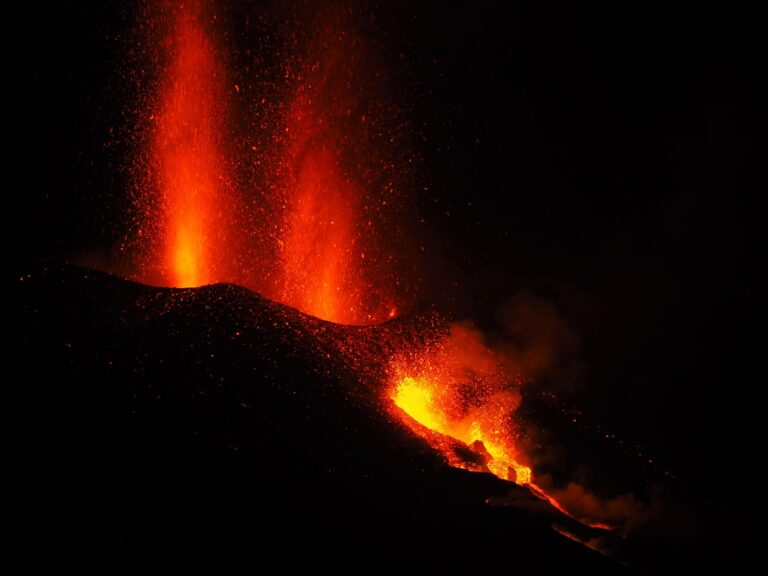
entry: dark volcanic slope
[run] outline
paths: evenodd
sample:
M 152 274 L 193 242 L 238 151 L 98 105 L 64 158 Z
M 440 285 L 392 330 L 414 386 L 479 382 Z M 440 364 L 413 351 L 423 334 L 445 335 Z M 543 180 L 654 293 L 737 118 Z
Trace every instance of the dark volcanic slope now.
M 216 570 L 240 566 L 258 567 L 265 557 L 278 557 L 287 565 L 309 561 L 338 566 L 351 563 L 350 550 L 366 554 L 370 564 L 409 568 L 408 555 L 417 554 L 419 564 L 435 568 L 458 566 L 549 569 L 560 567 L 613 571 L 615 563 L 554 533 L 543 520 L 514 509 L 495 509 L 483 503 L 489 496 L 505 494 L 511 487 L 487 475 L 467 473 L 447 467 L 417 438 L 390 419 L 376 392 L 377 383 L 362 375 L 342 350 L 386 348 L 387 335 L 405 328 L 403 323 L 379 328 L 351 328 L 319 322 L 235 286 L 221 285 L 185 290 L 151 288 L 72 266 L 42 264 L 23 275 L 5 298 L 6 334 L 13 342 L 3 353 L 2 373 L 11 411 L 9 475 L 12 529 L 28 566 L 41 562 L 127 568 L 149 567 Z

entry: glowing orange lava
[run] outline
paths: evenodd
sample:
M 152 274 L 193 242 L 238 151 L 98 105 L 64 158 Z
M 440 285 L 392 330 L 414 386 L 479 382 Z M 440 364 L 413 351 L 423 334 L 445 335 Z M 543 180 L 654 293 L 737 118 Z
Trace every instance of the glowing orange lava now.
M 356 194 L 350 182 L 345 182 L 338 169 L 338 159 L 332 152 L 321 147 L 307 150 L 297 160 L 292 205 L 287 211 L 281 254 L 284 285 L 281 300 L 299 309 L 322 319 L 348 324 L 363 323 L 361 316 L 363 305 L 355 258 L 356 247 L 354 226 Z
M 547 502 L 564 514 L 590 527 L 610 530 L 610 525 L 574 516 L 543 488 L 535 483 L 531 468 L 523 463 L 520 451 L 516 445 L 513 416 L 521 401 L 508 368 L 483 341 L 478 331 L 468 325 L 452 326 L 450 333 L 422 349 L 399 355 L 392 359 L 390 366 L 390 384 L 388 396 L 397 408 L 396 415 L 413 431 L 427 440 L 434 449 L 440 452 L 450 465 L 472 471 L 484 471 L 527 488 L 537 497 Z M 446 441 L 446 437 L 464 445 L 465 449 L 460 454 L 452 442 Z
M 487 454 L 485 465 L 494 475 L 506 480 L 511 480 L 524 486 L 531 483 L 531 469 L 517 461 L 514 449 L 508 442 L 509 435 L 507 429 L 498 417 L 503 413 L 504 397 L 499 397 L 491 401 L 492 410 L 495 414 L 488 414 L 488 410 L 472 411 L 465 416 L 457 419 L 450 418 L 440 406 L 438 389 L 435 384 L 426 379 L 417 379 L 407 376 L 398 382 L 392 395 L 392 399 L 403 411 L 420 424 L 430 429 L 457 440 L 476 450 L 480 450 L 480 443 Z M 501 406 L 493 406 L 496 401 Z
M 424 427 L 461 442 L 478 455 L 486 469 L 500 478 L 524 485 L 531 484 L 531 469 L 520 462 L 512 441 L 512 432 L 504 417 L 509 418 L 518 401 L 516 393 L 496 392 L 480 405 L 461 410 L 456 409 L 457 398 L 452 398 L 450 389 L 441 385 L 439 380 L 433 376 L 400 376 L 391 391 L 390 396 L 394 403 L 409 417 Z M 452 453 L 447 456 L 450 463 L 462 468 L 475 469 L 474 463 L 463 462 Z M 412 426 L 418 434 L 419 429 Z
M 405 296 L 420 282 L 410 257 L 415 250 L 403 230 L 409 229 L 399 182 L 409 170 L 396 167 L 394 112 L 378 83 L 357 81 L 368 73 L 364 38 L 355 32 L 355 17 L 346 7 L 331 5 L 303 12 L 297 25 L 300 32 L 290 31 L 290 49 L 268 87 L 255 75 L 253 85 L 228 83 L 226 63 L 231 60 L 216 39 L 227 34 L 226 12 L 217 14 L 211 0 L 157 0 L 145 22 L 146 85 L 153 86 L 139 107 L 140 145 L 133 167 L 137 191 L 133 234 L 124 248 L 136 269 L 130 274 L 138 281 L 164 286 L 189 287 L 218 282 L 234 282 L 319 318 L 343 324 L 366 325 L 389 320 L 410 305 Z M 233 74 L 247 82 L 249 72 L 235 68 Z M 246 110 L 252 109 L 255 120 L 251 123 Z
M 402 287 L 408 283 L 407 274 L 397 272 L 399 254 L 391 249 L 396 231 L 391 224 L 403 206 L 393 201 L 397 184 L 387 150 L 394 141 L 385 92 L 370 93 L 374 84 L 360 80 L 374 76 L 365 60 L 366 47 L 346 9 L 332 3 L 316 13 L 309 35 L 286 66 L 285 75 L 290 85 L 283 119 L 284 127 L 279 154 L 281 203 L 277 225 L 278 278 L 275 299 L 322 319 L 344 324 L 367 325 L 384 321 L 394 316 L 402 303 Z
M 217 261 L 228 249 L 223 214 L 231 208 L 223 195 L 224 177 L 221 136 L 224 117 L 223 110 L 222 68 L 211 40 L 203 27 L 201 2 L 189 2 L 173 10 L 174 22 L 166 44 L 169 50 L 167 67 L 157 100 L 151 146 L 153 161 L 151 165 L 160 200 L 158 252 L 160 283 L 178 287 L 198 286 L 220 280 Z

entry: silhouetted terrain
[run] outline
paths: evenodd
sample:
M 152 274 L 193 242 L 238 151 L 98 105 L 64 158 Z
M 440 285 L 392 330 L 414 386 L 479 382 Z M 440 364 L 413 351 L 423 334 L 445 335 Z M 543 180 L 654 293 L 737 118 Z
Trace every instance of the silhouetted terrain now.
M 6 304 L 7 330 L 14 341 L 1 364 L 10 398 L 12 454 L 5 473 L 10 480 L 14 540 L 24 545 L 28 566 L 44 562 L 59 566 L 204 569 L 216 572 L 240 566 L 256 570 L 265 558 L 277 558 L 288 566 L 305 562 L 368 569 L 353 562 L 362 552 L 371 566 L 389 565 L 404 569 L 411 554 L 429 568 L 472 567 L 617 569 L 618 564 L 551 531 L 549 514 L 488 506 L 484 500 L 519 490 L 521 499 L 532 499 L 526 491 L 492 477 L 449 468 L 424 442 L 390 418 L 377 391 L 377 381 L 362 382 L 361 376 L 376 374 L 376 367 L 360 370 L 354 350 L 374 356 L 377 345 L 384 352 L 389 334 L 404 330 L 408 320 L 365 329 L 323 323 L 235 286 L 220 285 L 184 290 L 146 287 L 78 267 L 54 264 L 32 267 L 14 287 Z

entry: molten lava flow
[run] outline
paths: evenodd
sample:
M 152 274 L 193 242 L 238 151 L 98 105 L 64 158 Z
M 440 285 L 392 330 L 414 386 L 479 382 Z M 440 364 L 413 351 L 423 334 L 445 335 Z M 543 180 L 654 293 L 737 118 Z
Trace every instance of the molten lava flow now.
M 167 37 L 161 43 L 157 37 L 155 42 L 166 48 L 165 59 L 158 62 L 162 77 L 152 107 L 148 157 L 143 166 L 148 173 L 142 185 L 145 189 L 141 198 L 145 241 L 149 242 L 139 276 L 150 283 L 182 287 L 196 286 L 220 280 L 224 271 L 217 261 L 232 248 L 228 246 L 225 216 L 233 208 L 224 193 L 226 180 L 222 150 L 222 134 L 225 117 L 224 110 L 223 70 L 212 41 L 204 26 L 203 7 L 199 0 L 174 6 L 166 5 L 163 10 L 171 15 L 173 21 Z
M 422 383 L 407 375 L 397 385 L 392 398 L 396 405 L 402 409 L 415 420 L 426 427 L 450 436 L 449 426 L 443 414 L 436 408 L 431 387 L 426 383 Z
M 527 485 L 531 480 L 531 469 L 521 462 L 514 442 L 515 434 L 511 417 L 521 401 L 514 380 L 496 353 L 485 344 L 482 334 L 470 324 L 454 324 L 448 333 L 441 335 L 423 348 L 395 356 L 390 365 L 390 397 L 408 424 L 418 433 L 424 432 L 423 427 L 458 441 L 466 446 L 475 457 L 470 461 L 463 461 L 454 454 L 450 443 L 438 442 L 439 448 L 452 464 L 465 468 L 487 470 L 504 479 Z
M 389 397 L 397 408 L 396 413 L 404 423 L 442 454 L 450 465 L 473 471 L 485 471 L 528 488 L 535 495 L 568 516 L 592 528 L 611 529 L 607 524 L 574 516 L 543 488 L 535 483 L 531 468 L 522 462 L 519 449 L 516 445 L 513 416 L 520 403 L 520 395 L 510 383 L 514 381 L 511 369 L 494 351 L 485 345 L 479 332 L 469 325 L 453 325 L 450 332 L 422 349 L 396 356 L 391 360 Z M 446 437 L 464 445 L 460 452 Z
M 423 427 L 459 441 L 467 446 L 490 472 L 503 479 L 526 485 L 531 484 L 531 469 L 520 462 L 511 441 L 512 435 L 509 424 L 505 421 L 517 405 L 518 396 L 511 392 L 497 392 L 485 399 L 482 405 L 457 410 L 459 399 L 451 396 L 450 391 L 440 385 L 440 381 L 433 377 L 423 376 L 403 376 L 398 379 L 391 392 L 391 399 L 405 414 Z M 476 469 L 475 462 L 463 462 L 453 452 L 445 455 L 450 463 L 468 469 Z M 444 450 L 448 445 L 441 443 L 439 449 Z M 418 434 L 420 429 L 412 426 Z

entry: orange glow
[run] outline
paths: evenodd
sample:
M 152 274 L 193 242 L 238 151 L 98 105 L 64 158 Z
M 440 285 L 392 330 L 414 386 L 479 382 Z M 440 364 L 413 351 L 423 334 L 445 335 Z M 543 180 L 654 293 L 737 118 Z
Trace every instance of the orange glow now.
M 140 193 L 136 206 L 137 280 L 165 286 L 188 287 L 233 280 L 276 300 L 324 320 L 351 325 L 375 325 L 412 310 L 420 282 L 411 241 L 402 182 L 412 158 L 397 149 L 403 124 L 382 99 L 381 76 L 365 65 L 363 37 L 356 34 L 343 10 L 320 11 L 316 25 L 306 25 L 306 53 L 291 57 L 270 92 L 281 101 L 262 107 L 274 116 L 253 124 L 227 116 L 245 101 L 253 86 L 232 83 L 228 94 L 224 60 L 216 47 L 213 24 L 218 21 L 203 0 L 159 0 L 161 16 L 151 22 L 147 53 L 154 89 L 140 107 L 143 122 L 142 149 L 134 167 Z M 450 333 L 421 350 L 405 351 L 392 360 L 386 394 L 401 421 L 423 437 L 455 467 L 486 472 L 528 487 L 535 495 L 567 514 L 561 505 L 533 481 L 533 474 L 517 445 L 513 417 L 520 401 L 517 379 L 471 327 L 455 324 Z M 245 185 L 239 166 L 249 161 L 238 155 L 235 124 L 259 135 L 247 141 L 260 166 Z M 537 366 L 545 362 L 537 356 L 531 362 Z M 298 51 L 303 41 L 289 44 Z
M 228 37 L 227 11 L 217 13 L 213 0 L 152 0 L 146 13 L 142 68 L 138 72 L 140 96 L 136 112 L 139 132 L 133 169 L 135 191 L 132 233 L 121 248 L 131 261 L 131 277 L 143 283 L 186 288 L 217 282 L 234 282 L 321 319 L 343 324 L 368 325 L 389 320 L 415 304 L 405 298 L 417 293 L 420 282 L 414 260 L 415 246 L 405 231 L 410 231 L 405 189 L 409 169 L 393 161 L 407 154 L 398 137 L 402 125 L 391 121 L 398 115 L 386 99 L 383 80 L 358 81 L 371 75 L 363 37 L 356 33 L 356 17 L 340 5 L 300 11 L 297 32 L 290 31 L 289 51 L 274 54 L 276 68 L 263 74 L 235 67 L 229 79 L 227 62 L 237 62 L 237 50 L 228 56 L 220 39 Z
M 393 402 L 419 423 L 429 428 L 450 436 L 449 426 L 445 418 L 436 407 L 431 388 L 427 383 L 421 383 L 408 375 L 398 383 L 393 396 Z
M 531 469 L 522 462 L 514 442 L 513 414 L 521 401 L 517 386 L 493 350 L 486 346 L 481 333 L 469 324 L 456 324 L 443 337 L 419 350 L 397 356 L 391 362 L 389 396 L 408 425 L 429 440 L 429 435 L 421 434 L 425 428 L 458 441 L 468 448 L 473 458 L 464 461 L 454 453 L 450 445 L 441 440 L 435 443 L 451 464 L 467 469 L 488 471 L 503 479 L 526 485 L 531 482 Z
M 344 181 L 337 168 L 338 160 L 330 151 L 321 148 L 308 150 L 297 163 L 297 173 L 293 187 L 292 205 L 287 212 L 281 254 L 284 286 L 281 300 L 294 307 L 323 319 L 346 324 L 364 323 L 361 317 L 362 297 L 360 292 L 359 271 L 355 265 L 355 206 L 356 192 L 351 184 Z
M 285 75 L 289 83 L 288 98 L 281 117 L 283 133 L 278 141 L 279 173 L 277 219 L 277 286 L 273 298 L 321 319 L 343 324 L 371 325 L 394 317 L 402 303 L 402 289 L 409 284 L 407 274 L 397 272 L 401 254 L 390 249 L 403 219 L 395 218 L 403 205 L 392 201 L 397 193 L 397 176 L 389 173 L 394 165 L 388 157 L 395 138 L 390 132 L 392 110 L 387 107 L 385 94 L 380 90 L 371 94 L 373 83 L 359 80 L 373 76 L 366 64 L 364 40 L 356 34 L 353 20 L 341 6 L 331 5 L 317 12 L 306 41 L 286 64 Z M 398 240 L 404 247 L 408 240 L 398 236 Z
M 153 168 L 160 195 L 161 216 L 160 269 L 164 284 L 180 287 L 198 286 L 216 281 L 216 256 L 227 248 L 221 221 L 223 212 L 228 208 L 222 197 L 223 165 L 220 138 L 223 116 L 222 112 L 221 67 L 211 41 L 202 25 L 200 2 L 181 5 L 174 13 L 175 19 L 168 42 L 169 58 L 164 81 L 160 87 L 152 141 Z
M 411 418 L 426 428 L 460 441 L 483 458 L 485 467 L 493 474 L 505 480 L 510 480 L 522 485 L 531 484 L 531 469 L 518 461 L 513 447 L 507 441 L 503 423 L 483 410 L 474 410 L 461 417 L 451 418 L 447 410 L 442 404 L 445 400 L 438 386 L 427 378 L 416 378 L 406 375 L 395 386 L 391 396 L 393 402 Z M 452 464 L 471 469 L 468 465 L 456 464 L 455 454 L 451 454 L 448 459 Z M 491 401 L 504 404 L 503 395 Z
M 537 497 L 545 501 L 564 514 L 589 527 L 607 530 L 613 529 L 609 524 L 576 517 L 541 487 L 534 482 L 531 467 L 521 463 L 509 429 L 505 424 L 516 407 L 516 401 L 503 395 L 494 397 L 488 400 L 489 405 L 468 411 L 465 415 L 453 418 L 449 415 L 453 410 L 447 403 L 456 402 L 458 398 L 452 397 L 451 392 L 434 380 L 423 377 L 403 376 L 392 389 L 389 397 L 401 411 L 402 419 L 414 432 L 423 437 L 437 450 L 441 452 L 450 465 L 472 471 L 487 471 L 502 479 L 527 487 Z M 462 458 L 449 443 L 444 442 L 435 432 L 461 442 L 482 465 L 478 467 L 476 461 Z
M 543 488 L 535 483 L 532 469 L 526 464 L 515 439 L 514 414 L 520 403 L 520 396 L 509 366 L 485 344 L 481 334 L 470 325 L 454 324 L 449 333 L 422 348 L 395 356 L 390 363 L 388 396 L 396 408 L 394 414 L 415 433 L 427 440 L 432 447 L 443 455 L 448 464 L 471 471 L 489 472 L 500 478 L 528 488 L 533 495 L 547 502 L 564 514 L 592 528 L 611 529 L 607 524 L 575 516 Z M 460 451 L 450 439 L 464 446 Z

